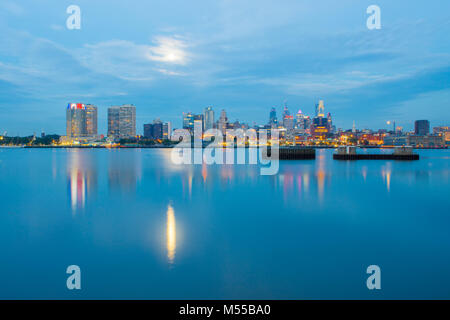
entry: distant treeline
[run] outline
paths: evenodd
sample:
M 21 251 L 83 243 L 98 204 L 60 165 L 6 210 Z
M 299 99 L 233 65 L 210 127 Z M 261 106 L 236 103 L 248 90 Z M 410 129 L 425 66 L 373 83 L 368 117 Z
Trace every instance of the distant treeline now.
M 121 144 L 119 145 L 135 145 L 148 146 L 157 145 L 155 144 L 170 146 L 175 144 L 179 142 L 174 142 L 167 139 L 159 140 L 150 139 L 144 138 L 140 137 L 142 138 L 134 138 L 120 139 L 119 143 Z
M 33 136 L 21 137 L 12 137 L 4 136 L 0 138 L 0 145 L 51 145 L 58 142 L 60 137 L 59 135 L 47 135 L 43 137 L 38 137 L 34 138 Z

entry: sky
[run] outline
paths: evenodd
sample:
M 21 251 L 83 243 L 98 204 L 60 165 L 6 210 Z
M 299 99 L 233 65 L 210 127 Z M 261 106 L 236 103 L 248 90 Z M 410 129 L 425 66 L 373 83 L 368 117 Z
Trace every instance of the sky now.
M 99 109 L 99 133 L 106 133 L 106 110 L 111 105 L 134 104 L 137 110 L 137 132 L 142 133 L 142 125 L 159 118 L 163 121 L 171 121 L 174 127 L 181 127 L 182 112 L 201 113 L 206 106 L 213 106 L 217 118 L 223 108 L 231 121 L 264 124 L 268 122 L 270 109 L 276 106 L 279 119 L 285 102 L 291 113 L 302 112 L 313 117 L 317 100 L 325 100 L 325 112 L 331 112 L 334 123 L 338 128 L 351 129 L 354 120 L 358 128 L 388 128 L 387 121 L 396 121 L 396 125 L 410 131 L 416 119 L 429 119 L 432 126 L 450 125 L 450 2 L 434 0 L 387 1 L 383 0 L 286 0 L 273 1 L 261 0 L 146 1 L 138 0 L 119 1 L 113 0 L 22 0 L 18 1 L 0 0 L 0 134 L 27 135 L 40 132 L 65 134 L 65 110 L 68 102 L 96 104 Z M 368 30 L 366 23 L 368 18 L 367 7 L 374 4 L 381 8 L 381 29 Z M 71 30 L 65 25 L 69 15 L 66 10 L 72 4 L 81 8 L 81 28 Z

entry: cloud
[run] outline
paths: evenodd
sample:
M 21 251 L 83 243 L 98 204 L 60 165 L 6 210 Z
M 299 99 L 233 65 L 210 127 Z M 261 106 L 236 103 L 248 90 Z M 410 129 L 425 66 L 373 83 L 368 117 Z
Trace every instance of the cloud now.
M 113 40 L 101 42 L 94 44 L 87 44 L 77 51 L 76 57 L 83 66 L 97 73 L 110 75 L 123 80 L 130 81 L 153 81 L 159 73 L 171 76 L 177 76 L 186 74 L 177 69 L 177 65 L 181 66 L 185 66 L 189 60 L 186 50 L 187 45 L 180 39 L 168 37 L 156 37 L 157 46 L 153 46 L 142 44 L 137 44 L 131 41 L 121 40 Z
M 186 50 L 185 50 L 187 46 L 185 42 L 181 40 L 176 38 L 166 37 L 156 37 L 155 40 L 158 46 L 153 46 L 148 48 L 147 57 L 149 60 L 161 62 L 169 64 L 174 64 L 185 65 L 188 61 L 188 54 Z

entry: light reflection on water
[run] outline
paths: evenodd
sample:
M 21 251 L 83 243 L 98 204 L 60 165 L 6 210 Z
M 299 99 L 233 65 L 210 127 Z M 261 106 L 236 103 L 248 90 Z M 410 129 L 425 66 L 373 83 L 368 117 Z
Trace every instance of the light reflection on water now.
M 0 291 L 0 297 L 71 298 L 70 294 L 57 286 L 64 274 L 57 274 L 67 264 L 79 263 L 87 271 L 90 287 L 79 297 L 87 298 L 372 298 L 364 288 L 364 266 L 376 263 L 389 270 L 385 279 L 388 285 L 381 295 L 390 298 L 406 298 L 449 297 L 445 288 L 450 286 L 450 276 L 445 272 L 450 266 L 449 205 L 449 150 L 420 150 L 421 160 L 408 162 L 384 161 L 333 161 L 332 150 L 317 150 L 317 160 L 281 161 L 279 173 L 273 176 L 260 176 L 259 165 L 175 165 L 170 160 L 170 150 L 133 149 L 121 150 L 24 150 L 0 150 L 0 192 L 5 196 L 0 205 L 0 237 L 5 264 L 0 267 L 0 281 L 6 285 Z M 413 274 L 420 274 L 425 279 L 415 286 L 408 282 Z M 32 280 L 23 281 L 22 274 L 33 274 Z M 119 286 L 102 279 L 119 279 Z M 42 261 L 39 269 L 32 269 L 36 260 Z
M 176 250 L 176 223 L 174 210 L 170 204 L 168 205 L 167 214 L 167 229 L 166 233 L 167 245 L 167 255 L 169 263 L 171 264 L 174 262 Z

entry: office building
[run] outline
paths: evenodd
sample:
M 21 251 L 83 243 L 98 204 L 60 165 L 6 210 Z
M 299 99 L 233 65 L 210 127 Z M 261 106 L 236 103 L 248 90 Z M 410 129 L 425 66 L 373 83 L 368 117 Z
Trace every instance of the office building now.
M 221 114 L 218 123 L 218 128 L 224 135 L 226 132 L 226 130 L 228 126 L 228 119 L 226 113 L 227 112 L 223 109 L 221 112 Z
M 214 112 L 211 106 L 206 108 L 205 108 L 203 117 L 204 121 L 204 129 L 205 131 L 213 128 L 214 126 Z
M 168 140 L 172 139 L 171 138 L 171 134 L 172 130 L 171 122 L 165 122 L 167 123 L 163 123 L 163 139 Z
M 194 116 L 191 112 L 185 113 L 183 111 L 183 129 L 186 129 L 192 132 L 194 128 Z
M 414 129 L 415 135 L 428 135 L 430 132 L 430 124 L 428 120 L 417 120 L 416 122 L 415 120 L 415 125 Z
M 315 116 L 318 117 L 324 117 L 325 113 L 324 108 L 324 101 L 322 100 L 321 99 L 317 105 L 316 103 L 316 109 Z
M 68 138 L 79 138 L 87 136 L 86 115 L 86 105 L 79 103 L 69 103 L 67 107 L 66 114 L 66 134 Z
M 91 137 L 97 136 L 98 132 L 98 128 L 97 124 L 98 122 L 98 118 L 97 113 L 98 115 L 97 107 L 93 105 L 89 104 L 88 103 L 85 107 L 86 113 L 86 125 L 87 135 Z
M 277 117 L 276 113 L 276 109 L 274 108 L 272 108 L 270 112 L 269 119 L 269 124 L 271 128 L 276 128 L 278 125 Z
M 136 136 L 136 110 L 135 106 L 127 104 L 129 105 L 113 106 L 108 109 L 108 136 L 116 139 L 121 138 L 128 138 Z

